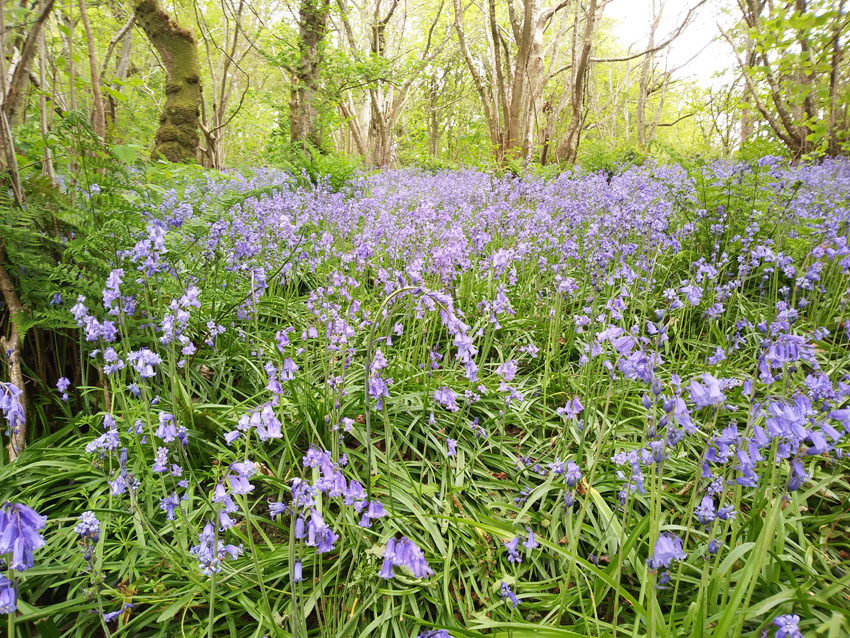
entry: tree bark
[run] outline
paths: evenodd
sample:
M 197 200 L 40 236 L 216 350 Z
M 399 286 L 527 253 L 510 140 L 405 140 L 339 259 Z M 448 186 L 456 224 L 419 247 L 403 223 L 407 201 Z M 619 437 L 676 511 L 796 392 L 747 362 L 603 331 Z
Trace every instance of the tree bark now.
M 359 123 L 353 106 L 349 106 L 343 98 L 339 103 L 339 107 L 348 125 L 349 131 L 352 137 L 358 153 L 365 158 L 369 152 Z
M 838 131 L 838 85 L 839 79 L 838 75 L 842 66 L 843 51 L 840 40 L 840 28 L 844 15 L 845 0 L 840 0 L 835 21 L 835 28 L 833 38 L 833 47 L 829 81 L 828 155 L 836 156 L 841 152 Z
M 640 69 L 638 97 L 636 111 L 636 121 L 638 144 L 641 150 L 645 150 L 648 144 L 647 131 L 646 111 L 649 94 L 649 87 L 652 77 L 654 62 L 654 54 L 649 54 L 643 57 Z M 653 2 L 653 17 L 651 22 L 646 50 L 654 49 L 656 32 L 660 21 L 663 9 L 663 2 L 659 10 L 656 10 L 655 2 Z
M 322 47 L 327 28 L 328 0 L 302 0 L 300 5 L 299 26 L 299 47 L 300 57 L 294 74 L 295 86 L 291 89 L 290 102 L 290 139 L 293 144 L 309 145 L 317 149 L 322 149 L 322 142 L 318 124 L 318 115 L 319 81 L 323 56 Z
M 10 125 L 14 124 L 22 103 L 24 92 L 29 75 L 30 68 L 37 50 L 41 30 L 54 5 L 55 0 L 47 0 L 29 30 L 24 41 L 20 51 L 20 59 L 15 68 L 5 92 L 2 107 Z
M 559 160 L 574 164 L 577 155 L 583 121 L 584 94 L 593 34 L 595 29 L 597 18 L 597 0 L 590 0 L 585 16 L 585 25 L 580 52 L 574 64 L 574 77 L 570 102 L 571 116 L 567 130 L 558 147 L 557 156 Z
M 3 298 L 9 313 L 9 338 L 0 335 L 0 353 L 4 354 L 9 379 L 21 392 L 18 399 L 26 414 L 28 403 L 21 362 L 21 340 L 14 321 L 14 316 L 23 310 L 13 283 L 3 264 L 5 253 L 4 245 L 0 244 L 0 294 Z M 10 439 L 7 447 L 10 462 L 15 460 L 25 448 L 27 428 L 25 422 L 10 433 Z
M 48 108 L 48 101 L 46 85 L 46 73 L 47 57 L 46 41 L 43 28 L 40 34 L 38 45 L 39 55 L 39 80 L 42 89 L 39 100 L 40 109 L 39 120 L 40 128 L 43 139 L 46 141 L 49 133 L 49 121 L 50 111 Z M 43 172 L 47 177 L 51 186 L 56 186 L 56 177 L 54 168 L 51 147 L 45 143 L 43 154 Z M 51 89 L 50 101 L 51 107 L 54 105 L 53 92 Z
M 454 16 L 454 27 L 457 34 L 459 46 L 464 60 L 472 78 L 481 102 L 487 122 L 491 143 L 496 154 L 497 164 L 502 162 L 502 138 L 499 120 L 498 106 L 492 101 L 488 95 L 483 78 L 474 59 L 473 59 L 467 44 L 463 22 L 463 11 L 460 0 L 453 0 Z
M 152 156 L 175 162 L 195 160 L 199 142 L 198 135 L 201 95 L 200 70 L 195 39 L 190 31 L 180 26 L 165 13 L 156 0 L 134 0 L 134 8 L 137 21 L 159 54 L 166 71 L 165 103 L 155 141 L 155 146 Z
M 90 69 L 90 81 L 92 93 L 93 106 L 94 110 L 92 121 L 94 131 L 101 140 L 105 139 L 106 129 L 105 111 L 103 98 L 100 86 L 100 75 L 97 62 L 91 26 L 88 17 L 86 4 L 86 0 L 78 0 L 78 4 L 85 35 Z

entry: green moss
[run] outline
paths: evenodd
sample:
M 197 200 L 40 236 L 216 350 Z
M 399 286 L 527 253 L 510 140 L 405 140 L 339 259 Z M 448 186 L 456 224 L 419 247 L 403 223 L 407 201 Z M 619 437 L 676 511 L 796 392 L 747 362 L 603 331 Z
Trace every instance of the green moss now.
M 166 99 L 155 141 L 154 157 L 162 157 L 177 162 L 195 160 L 199 139 L 198 129 L 201 95 L 200 72 L 195 39 L 190 31 L 180 26 L 165 13 L 156 0 L 137 0 L 134 5 L 138 21 L 159 54 L 167 73 L 165 92 Z

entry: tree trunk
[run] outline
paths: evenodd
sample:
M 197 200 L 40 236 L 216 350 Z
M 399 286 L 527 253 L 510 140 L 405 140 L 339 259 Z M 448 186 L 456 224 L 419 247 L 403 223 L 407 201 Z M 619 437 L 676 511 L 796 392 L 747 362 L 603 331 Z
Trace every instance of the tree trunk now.
M 354 106 L 347 103 L 345 97 L 339 101 L 339 107 L 348 126 L 349 131 L 352 137 L 358 153 L 365 158 L 368 153 L 367 145 L 364 139 L 362 128 L 359 123 Z
M 35 19 L 27 34 L 20 51 L 20 59 L 15 67 L 4 93 L 2 106 L 10 125 L 14 124 L 21 106 L 32 62 L 37 51 L 41 30 L 53 7 L 55 0 L 46 0 L 41 11 Z
M 503 160 L 502 147 L 502 132 L 499 120 L 499 112 L 498 105 L 489 96 L 482 76 L 474 59 L 473 59 L 467 44 L 463 22 L 463 11 L 460 0 L 453 0 L 454 16 L 454 26 L 462 56 L 471 75 L 485 113 L 492 146 L 496 155 L 496 162 L 500 164 Z
M 833 39 L 832 59 L 829 78 L 829 109 L 828 132 L 828 155 L 836 156 L 841 152 L 838 131 L 838 76 L 842 63 L 842 46 L 840 40 L 840 30 L 844 15 L 845 0 L 840 0 L 835 19 L 835 29 Z
M 75 87 L 75 70 L 74 61 L 73 34 L 75 25 L 73 17 L 73 0 L 69 0 L 67 11 L 67 27 L 68 33 L 67 38 L 65 38 L 68 69 L 67 73 L 68 77 L 68 90 L 70 110 L 76 111 L 77 107 Z M 63 32 L 60 28 L 60 37 Z
M 9 380 L 22 392 L 18 398 L 25 414 L 28 406 L 21 362 L 21 340 L 14 321 L 13 316 L 23 311 L 12 281 L 7 271 L 3 265 L 5 255 L 4 247 L 0 243 L 0 294 L 4 300 L 9 313 L 9 338 L 0 335 L 0 353 L 4 354 Z M 10 433 L 9 442 L 7 447 L 10 461 L 14 461 L 24 449 L 26 441 L 26 422 Z
M 646 150 L 648 142 L 646 112 L 649 95 L 649 87 L 653 73 L 654 54 L 648 54 L 643 57 L 640 70 L 638 97 L 636 111 L 636 122 L 638 143 L 640 150 Z M 646 50 L 652 50 L 655 46 L 655 36 L 660 21 L 663 8 L 662 4 L 661 10 L 657 10 L 653 1 L 653 15 Z
M 201 97 L 200 70 L 195 39 L 190 31 L 180 26 L 165 13 L 156 0 L 134 0 L 134 8 L 137 21 L 159 54 L 166 72 L 165 104 L 156 136 L 153 157 L 166 159 L 173 162 L 190 161 L 195 160 L 199 141 L 198 133 Z
M 574 164 L 577 155 L 583 121 L 584 93 L 593 35 L 597 19 L 597 0 L 590 0 L 585 17 L 585 27 L 580 52 L 574 63 L 575 70 L 570 103 L 571 111 L 571 118 L 567 130 L 558 147 L 557 156 L 559 160 Z
M 327 26 L 328 0 L 301 0 L 299 23 L 299 43 L 300 57 L 294 75 L 295 84 L 291 91 L 290 102 L 290 139 L 293 144 L 308 144 L 318 149 L 323 146 L 318 126 L 318 112 L 317 105 L 319 94 L 319 81 L 323 56 L 322 48 Z
M 494 71 L 496 84 L 493 91 L 495 95 L 495 102 L 500 106 L 495 111 L 497 119 L 500 109 L 502 114 L 502 129 L 500 137 L 501 147 L 497 153 L 497 157 L 504 157 L 511 142 L 512 121 L 510 107 L 507 95 L 504 74 L 504 69 L 501 54 L 499 32 L 499 26 L 497 21 L 495 0 L 489 0 L 488 4 L 490 25 L 490 35 L 492 42 Z
M 437 77 L 436 72 L 432 72 L 429 77 L 429 84 L 427 93 L 428 103 L 428 128 L 429 150 L 430 155 L 435 159 L 439 157 L 439 144 L 441 135 L 440 120 L 438 113 L 438 98 L 440 91 L 440 82 Z M 445 75 L 442 80 L 445 82 Z
M 116 46 L 121 42 L 121 50 L 113 77 L 120 82 L 125 80 L 129 62 L 129 58 L 132 44 L 132 28 L 135 23 L 135 15 L 131 14 L 124 25 L 109 42 L 101 65 L 100 74 L 101 79 L 116 92 L 120 92 L 120 84 L 106 80 L 110 61 Z M 105 117 L 107 130 L 114 135 L 114 131 L 117 114 L 117 101 L 112 94 L 108 94 L 106 101 L 106 110 Z
M 40 114 L 39 121 L 41 134 L 44 140 L 47 140 L 49 132 L 49 119 L 51 111 L 48 108 L 48 101 L 46 84 L 47 72 L 46 74 L 47 57 L 46 40 L 44 34 L 44 29 L 40 34 L 38 45 L 39 51 L 39 80 L 41 84 L 41 93 L 39 98 Z M 51 186 L 56 186 L 56 177 L 53 162 L 51 147 L 45 143 L 43 154 L 43 172 L 47 177 Z M 52 109 L 54 102 L 53 90 L 50 91 L 50 103 Z
M 104 103 L 100 85 L 100 78 L 91 27 L 88 17 L 86 5 L 86 0 L 78 0 L 78 4 L 86 40 L 90 70 L 90 80 L 94 112 L 92 122 L 94 131 L 102 141 L 105 137 L 106 131 L 106 127 Z
M 529 70 L 529 63 L 532 50 L 532 42 L 537 21 L 537 4 L 535 0 L 525 0 L 523 4 L 523 17 L 514 65 L 510 94 L 509 117 L 505 124 L 505 154 L 509 156 L 524 155 L 525 130 L 528 125 L 530 83 Z

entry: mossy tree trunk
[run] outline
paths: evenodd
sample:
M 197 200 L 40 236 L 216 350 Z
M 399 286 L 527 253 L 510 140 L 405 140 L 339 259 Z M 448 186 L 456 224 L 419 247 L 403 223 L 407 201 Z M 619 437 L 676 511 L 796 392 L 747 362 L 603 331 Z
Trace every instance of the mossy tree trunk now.
M 160 124 L 156 136 L 153 156 L 175 162 L 195 160 L 199 141 L 199 121 L 201 98 L 200 70 L 195 39 L 190 31 L 180 26 L 162 9 L 157 0 L 134 0 L 136 20 L 156 49 L 166 70 L 165 105 L 160 118 Z
M 303 144 L 307 143 L 317 149 L 322 149 L 322 141 L 318 125 L 318 113 L 319 85 L 323 53 L 322 49 L 327 26 L 328 0 L 302 0 L 300 7 L 299 24 L 299 59 L 294 75 L 294 85 L 291 91 L 290 110 L 290 134 L 292 144 Z

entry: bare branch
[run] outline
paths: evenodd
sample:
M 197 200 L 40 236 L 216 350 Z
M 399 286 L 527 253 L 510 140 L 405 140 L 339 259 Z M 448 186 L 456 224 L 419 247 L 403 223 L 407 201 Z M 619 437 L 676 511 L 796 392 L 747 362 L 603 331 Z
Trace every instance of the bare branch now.
M 620 62 L 627 61 L 655 53 L 667 47 L 678 38 L 690 22 L 696 10 L 705 4 L 708 0 L 702 0 L 689 10 L 681 24 L 674 31 L 668 39 L 656 46 L 638 53 L 624 56 L 601 58 L 591 58 L 590 61 L 599 63 L 612 62 Z

